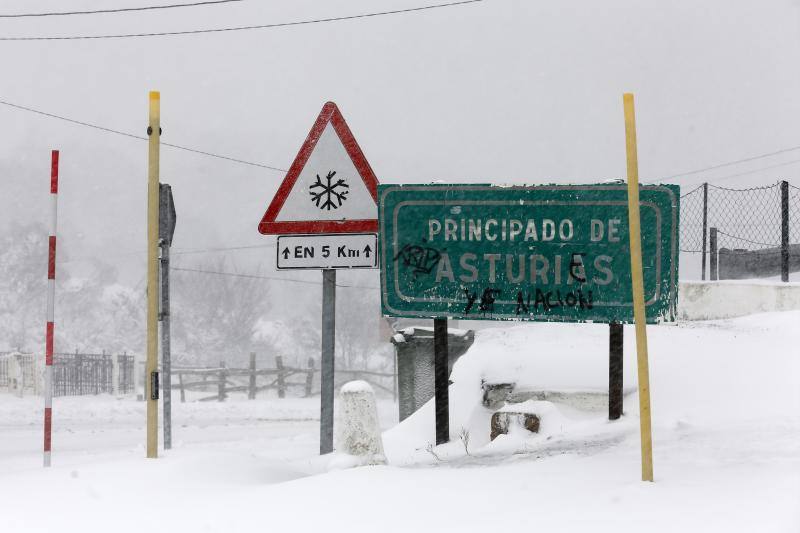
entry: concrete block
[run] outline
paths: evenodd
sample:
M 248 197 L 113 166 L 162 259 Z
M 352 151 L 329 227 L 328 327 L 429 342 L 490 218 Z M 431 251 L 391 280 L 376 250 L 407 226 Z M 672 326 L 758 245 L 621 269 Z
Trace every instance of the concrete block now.
M 512 425 L 517 425 L 524 428 L 529 431 L 534 433 L 538 433 L 540 424 L 540 420 L 537 415 L 530 413 L 501 411 L 493 414 L 491 418 L 491 428 L 490 439 L 493 440 L 500 434 L 507 434 Z
M 386 460 L 384 454 L 374 392 L 372 388 L 366 381 L 350 381 L 341 388 L 339 398 L 339 419 L 336 425 L 337 431 L 335 448 L 337 452 L 360 458 L 359 464 L 385 464 Z

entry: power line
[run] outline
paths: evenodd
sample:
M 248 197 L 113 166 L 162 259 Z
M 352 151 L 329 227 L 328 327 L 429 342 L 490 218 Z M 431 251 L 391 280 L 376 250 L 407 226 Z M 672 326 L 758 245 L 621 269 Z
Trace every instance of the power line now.
M 407 13 L 450 7 L 482 2 L 485 0 L 462 0 L 451 2 L 417 7 L 377 12 L 364 13 L 355 15 L 323 18 L 279 23 L 230 27 L 177 31 L 145 33 L 62 36 L 34 36 L 12 37 L 0 37 L 0 41 L 39 41 L 80 40 L 115 39 L 128 38 L 170 36 L 180 36 L 194 34 L 203 34 L 229 32 L 262 29 L 268 29 L 333 22 Z
M 771 152 L 728 162 L 723 163 L 703 168 L 663 177 L 647 181 L 652 182 L 662 180 L 666 180 L 676 178 L 680 178 L 695 174 L 743 163 L 761 159 L 789 152 L 793 151 L 800 150 L 800 145 Z
M 191 249 L 172 251 L 171 255 L 181 255 L 198 254 L 215 252 L 230 251 L 266 248 L 275 248 L 276 244 L 267 244 L 263 245 L 256 245 L 242 246 L 196 249 Z
M 268 248 L 275 248 L 276 244 L 264 244 L 262 245 L 254 245 L 210 248 L 190 248 L 184 249 L 176 248 L 169 253 L 174 256 L 199 254 L 242 250 Z M 131 251 L 112 254 L 93 256 L 95 257 L 71 257 L 65 260 L 58 261 L 59 264 L 64 264 L 102 262 L 107 262 L 108 259 L 134 256 L 147 254 L 147 250 L 141 250 L 137 251 Z M 25 263 L 33 266 L 38 265 L 42 265 L 40 261 Z
M 160 143 L 165 146 L 201 155 L 205 155 L 211 157 L 238 163 L 263 168 L 282 173 L 288 172 L 284 169 L 273 166 L 260 163 L 257 163 L 222 155 L 200 150 L 168 143 Z M 146 140 L 146 137 L 141 139 Z
M 10 107 L 52 118 L 114 134 L 136 139 L 147 141 L 147 137 L 141 136 L 126 132 L 62 116 L 36 109 L 16 104 L 6 101 L 0 100 L 0 104 Z M 270 170 L 283 173 L 288 171 L 275 166 L 248 161 L 184 146 L 162 142 L 161 145 L 176 149 L 229 161 Z
M 226 272 L 187 268 L 170 267 L 170 270 L 177 271 L 198 273 L 252 279 L 256 279 L 277 281 L 299 283 L 304 284 L 321 285 L 321 282 L 317 282 L 308 280 L 302 280 L 290 278 L 283 278 L 257 275 Z M 344 288 L 354 288 L 374 290 L 379 290 L 379 287 L 372 286 L 339 284 L 337 282 L 336 286 Z
M 778 168 L 800 163 L 800 159 L 795 159 L 783 163 L 759 168 L 744 172 L 724 176 L 707 180 L 708 183 L 712 183 L 732 178 L 755 173 L 776 168 Z
M 236 2 L 240 2 L 244 0 L 211 0 L 191 3 L 148 6 L 139 7 L 108 9 L 80 11 L 51 12 L 37 13 L 0 14 L 0 18 L 17 18 L 58 16 L 83 15 L 107 14 L 153 10 L 158 10 L 178 8 L 203 6 Z

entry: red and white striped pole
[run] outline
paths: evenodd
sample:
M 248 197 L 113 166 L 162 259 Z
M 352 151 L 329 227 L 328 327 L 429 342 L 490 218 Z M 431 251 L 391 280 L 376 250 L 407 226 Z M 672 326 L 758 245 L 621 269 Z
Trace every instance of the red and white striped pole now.
M 52 373 L 54 334 L 54 303 L 56 247 L 58 174 L 59 150 L 53 150 L 51 156 L 51 177 L 50 184 L 51 212 L 50 231 L 48 243 L 47 302 L 45 368 L 44 446 L 44 466 L 48 468 L 51 464 L 52 393 L 53 377 Z

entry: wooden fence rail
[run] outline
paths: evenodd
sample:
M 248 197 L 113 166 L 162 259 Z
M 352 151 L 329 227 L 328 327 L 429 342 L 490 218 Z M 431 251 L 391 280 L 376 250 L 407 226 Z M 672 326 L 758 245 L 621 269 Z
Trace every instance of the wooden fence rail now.
M 255 354 L 251 353 L 248 368 L 229 368 L 223 360 L 218 367 L 196 367 L 172 366 L 172 375 L 177 377 L 177 382 L 172 380 L 172 388 L 180 391 L 181 402 L 185 402 L 187 390 L 206 391 L 213 390 L 216 394 L 199 399 L 202 401 L 225 401 L 231 392 L 246 392 L 249 399 L 255 399 L 258 393 L 275 389 L 279 398 L 285 398 L 288 389 L 301 390 L 303 396 L 310 397 L 320 392 L 314 386 L 319 380 L 317 376 L 321 373 L 316 366 L 314 358 L 309 360 L 306 368 L 297 368 L 284 365 L 282 356 L 275 356 L 275 368 L 256 368 Z M 386 373 L 373 371 L 336 369 L 337 382 L 359 379 L 369 382 L 375 388 L 397 397 L 396 377 L 394 373 Z M 302 377 L 302 381 L 290 380 L 295 377 Z
M 223 360 L 217 367 L 202 367 L 172 366 L 172 388 L 179 390 L 181 402 L 186 402 L 186 390 L 213 393 L 199 401 L 225 401 L 231 393 L 246 393 L 249 399 L 255 399 L 260 392 L 274 390 L 279 398 L 285 398 L 290 390 L 295 395 L 307 397 L 319 394 L 320 371 L 314 359 L 310 357 L 305 368 L 297 368 L 285 365 L 282 357 L 276 356 L 274 368 L 257 368 L 255 353 L 251 353 L 248 368 L 230 368 Z M 106 393 L 119 394 L 133 393 L 136 389 L 134 375 L 135 357 L 127 354 L 81 353 L 77 350 L 72 353 L 56 353 L 54 359 L 54 393 L 58 396 L 68 396 Z M 38 395 L 40 378 L 34 355 L 14 352 L 0 353 L 0 389 L 27 390 Z M 368 382 L 377 390 L 397 398 L 396 374 L 366 370 L 337 369 L 335 373 L 337 386 L 354 379 L 360 379 Z M 139 361 L 140 376 L 143 376 L 143 362 Z

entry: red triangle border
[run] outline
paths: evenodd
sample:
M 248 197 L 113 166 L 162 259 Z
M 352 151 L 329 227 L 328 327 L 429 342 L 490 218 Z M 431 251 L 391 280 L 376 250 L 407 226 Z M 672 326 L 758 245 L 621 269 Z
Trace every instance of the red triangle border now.
M 259 232 L 266 235 L 294 234 L 378 232 L 377 211 L 377 192 L 378 180 L 335 103 L 327 102 L 324 106 L 271 202 L 258 227 Z M 376 204 L 376 219 L 362 219 L 342 221 L 331 220 L 319 221 L 276 221 L 276 218 L 309 158 L 328 123 L 331 123 Z

